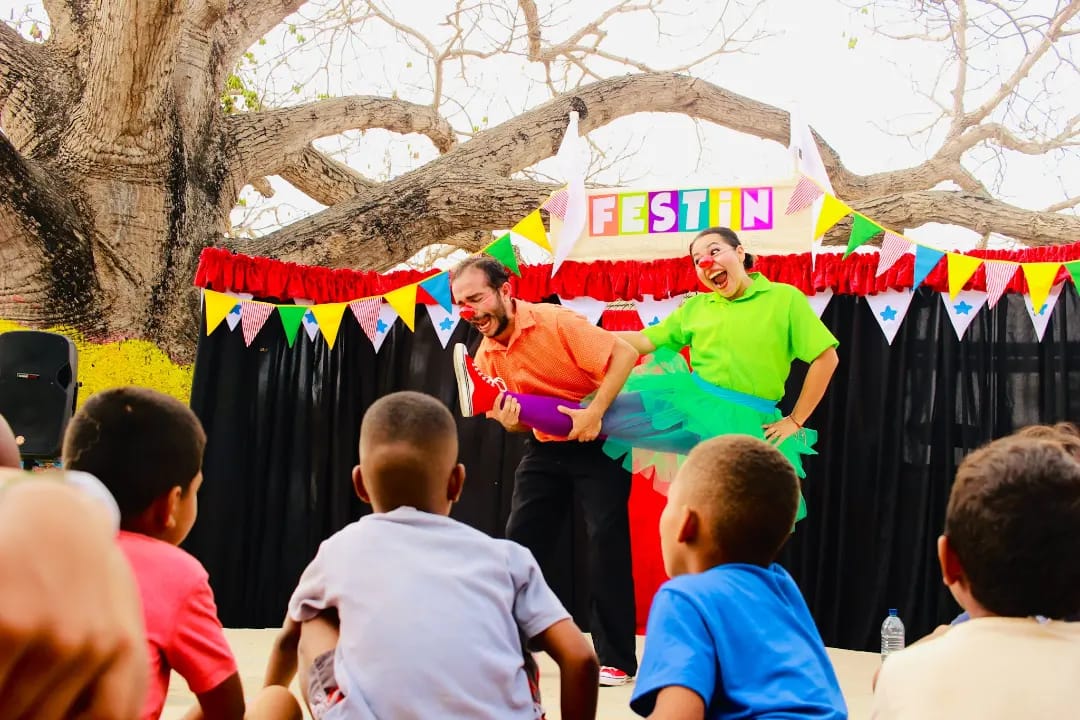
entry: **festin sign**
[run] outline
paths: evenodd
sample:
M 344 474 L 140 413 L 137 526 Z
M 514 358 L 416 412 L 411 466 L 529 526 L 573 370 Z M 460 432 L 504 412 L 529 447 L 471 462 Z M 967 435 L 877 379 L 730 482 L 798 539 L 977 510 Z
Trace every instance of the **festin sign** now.
M 587 191 L 585 228 L 569 257 L 574 260 L 654 259 L 686 255 L 689 243 L 698 232 L 712 226 L 724 226 L 735 230 L 749 251 L 761 254 L 808 252 L 812 238 L 812 212 L 804 211 L 790 216 L 784 215 L 794 184 L 794 180 L 766 185 L 653 190 L 595 189 Z

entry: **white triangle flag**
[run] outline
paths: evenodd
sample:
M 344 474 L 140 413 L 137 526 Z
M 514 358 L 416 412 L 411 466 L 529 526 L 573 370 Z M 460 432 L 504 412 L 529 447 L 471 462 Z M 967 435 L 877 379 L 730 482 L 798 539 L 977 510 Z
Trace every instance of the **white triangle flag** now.
M 940 293 L 944 305 L 958 339 L 962 340 L 964 334 L 986 302 L 988 295 L 985 291 L 967 290 L 961 290 L 954 301 L 947 292 Z
M 237 303 L 228 314 L 225 319 L 230 331 L 234 331 L 241 320 L 241 306 L 238 300 Z
M 590 151 L 585 139 L 580 136 L 578 111 L 570 111 L 568 125 L 555 158 L 559 165 L 567 184 L 567 206 L 565 215 L 555 248 L 552 270 L 552 275 L 557 273 L 561 265 L 571 253 L 585 227 L 587 213 L 586 208 L 587 199 L 585 185 L 585 180 L 590 159 Z
M 425 304 L 428 313 L 431 320 L 432 326 L 438 338 L 443 349 L 445 349 L 460 319 L 460 313 L 458 305 L 453 305 L 450 311 L 437 304 L 433 305 Z
M 816 315 L 820 318 L 835 293 L 830 287 L 822 291 L 819 291 L 813 295 L 808 295 L 807 298 Z
M 587 318 L 591 324 L 596 324 L 607 307 L 607 302 L 588 297 L 580 297 L 569 299 L 560 297 L 560 301 L 562 305 L 579 313 Z
M 319 333 L 319 327 L 316 319 L 313 313 L 309 309 L 302 317 L 302 324 L 310 341 L 314 342 Z
M 382 345 L 393 328 L 395 322 L 399 317 L 397 311 L 388 303 L 384 303 L 380 309 L 375 331 L 374 338 L 372 342 L 376 353 L 378 353 Z
M 890 290 L 873 295 L 866 296 L 867 303 L 887 340 L 888 344 L 891 345 L 903 320 L 907 313 L 913 296 L 911 288 L 899 290 Z
M 1023 294 L 1025 306 L 1033 324 L 1038 340 L 1042 341 L 1052 313 L 1055 307 L 1065 282 L 1056 284 L 1052 287 L 1046 300 L 1041 307 L 1037 310 L 1033 307 L 1030 294 Z
M 657 300 L 650 294 L 645 294 L 641 300 L 636 302 L 636 308 L 643 325 L 647 327 L 659 324 L 685 301 L 686 294 L 675 295 L 669 298 Z

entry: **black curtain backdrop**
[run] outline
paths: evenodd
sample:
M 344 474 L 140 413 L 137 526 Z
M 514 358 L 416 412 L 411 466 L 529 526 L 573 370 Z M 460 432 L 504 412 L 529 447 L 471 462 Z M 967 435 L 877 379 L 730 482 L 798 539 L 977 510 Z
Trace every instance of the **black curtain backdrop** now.
M 941 584 L 935 549 L 955 468 L 968 451 L 1027 424 L 1080 419 L 1080 326 L 1077 294 L 1066 286 L 1040 344 L 1020 296 L 1007 294 L 993 310 L 982 309 L 959 343 L 938 293 L 920 288 L 892 346 L 887 344 L 864 297 L 834 296 L 822 317 L 839 339 L 841 363 L 825 399 L 809 423 L 820 431 L 819 455 L 809 460 L 804 488 L 810 512 L 780 557 L 801 587 L 827 645 L 868 651 L 878 648 L 880 623 L 890 607 L 898 608 L 912 641 L 959 611 Z M 279 626 L 290 592 L 321 540 L 369 510 L 354 495 L 350 483 L 362 413 L 378 396 L 406 388 L 438 396 L 458 415 L 450 349 L 441 349 L 426 312 L 418 307 L 415 333 L 398 321 L 378 355 L 347 310 L 333 351 L 321 339 L 311 344 L 301 330 L 293 348 L 288 347 L 279 319 L 272 315 L 249 349 L 239 332 L 221 328 L 200 340 L 191 401 L 209 436 L 198 520 L 185 545 L 209 570 L 223 623 L 231 628 Z M 522 437 L 508 436 L 493 421 L 459 418 L 461 458 L 468 470 L 466 490 L 453 516 L 490 534 L 502 535 Z M 563 537 L 563 572 L 548 579 L 583 627 L 587 625 L 584 531 L 579 517 L 554 531 Z M 476 347 L 480 337 L 462 322 L 450 340 Z M 806 369 L 799 365 L 790 378 L 787 404 L 792 404 Z

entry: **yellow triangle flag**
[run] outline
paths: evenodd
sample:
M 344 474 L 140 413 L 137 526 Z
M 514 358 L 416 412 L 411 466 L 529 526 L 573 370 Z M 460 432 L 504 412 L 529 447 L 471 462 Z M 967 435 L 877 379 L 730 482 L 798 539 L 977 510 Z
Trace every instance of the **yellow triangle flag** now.
M 552 248 L 548 240 L 539 209 L 532 212 L 514 226 L 510 231 L 524 237 L 550 252 L 552 252 Z
M 950 297 L 953 301 L 966 283 L 982 264 L 982 259 L 956 253 L 947 253 L 947 271 Z
M 399 316 L 410 330 L 414 331 L 417 288 L 417 284 L 413 283 L 391 291 L 383 295 L 384 299 L 397 312 Z
M 227 294 L 204 289 L 203 291 L 206 322 L 206 332 L 208 336 L 215 330 L 237 304 L 239 300 L 235 297 Z
M 321 331 L 328 345 L 332 349 L 335 343 L 345 309 L 349 303 L 331 303 L 315 305 L 309 308 L 314 316 Z
M 1033 307 L 1037 313 L 1047 299 L 1051 288 L 1058 273 L 1061 263 L 1057 262 L 1038 262 L 1034 263 L 1021 263 L 1028 286 L 1028 292 Z
M 824 196 L 824 203 L 817 221 L 814 233 L 814 240 L 819 239 L 831 228 L 843 218 L 852 212 L 852 209 L 833 195 L 826 193 Z

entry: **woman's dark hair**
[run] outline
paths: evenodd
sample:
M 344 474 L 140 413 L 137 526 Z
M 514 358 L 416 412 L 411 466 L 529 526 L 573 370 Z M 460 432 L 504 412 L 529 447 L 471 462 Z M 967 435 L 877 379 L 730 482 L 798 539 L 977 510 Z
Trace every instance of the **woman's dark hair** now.
M 733 230 L 726 227 L 714 226 L 706 229 L 697 234 L 691 242 L 688 248 L 688 252 L 692 251 L 693 245 L 701 238 L 707 235 L 717 235 L 727 244 L 733 248 L 737 248 L 742 247 L 741 241 Z M 744 260 L 743 264 L 745 269 L 750 270 L 754 261 L 754 257 L 748 252 L 744 252 Z

